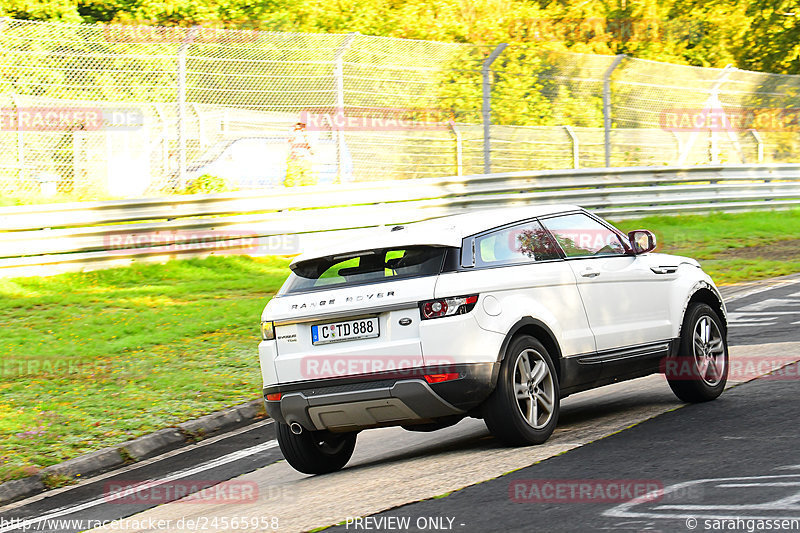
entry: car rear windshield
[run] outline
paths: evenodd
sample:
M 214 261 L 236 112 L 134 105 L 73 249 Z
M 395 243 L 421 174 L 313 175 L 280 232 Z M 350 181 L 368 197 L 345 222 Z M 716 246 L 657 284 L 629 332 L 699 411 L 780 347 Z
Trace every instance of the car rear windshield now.
M 299 262 L 291 267 L 294 274 L 284 288 L 284 294 L 343 287 L 414 277 L 435 275 L 440 273 L 446 251 L 446 247 L 422 246 L 410 246 L 401 248 L 387 248 L 329 256 Z

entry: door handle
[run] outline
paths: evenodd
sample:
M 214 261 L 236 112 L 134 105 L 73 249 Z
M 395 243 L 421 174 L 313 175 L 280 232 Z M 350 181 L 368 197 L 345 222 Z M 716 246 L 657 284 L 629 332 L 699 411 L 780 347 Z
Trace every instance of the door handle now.
M 583 277 L 592 278 L 596 277 L 600 275 L 600 271 L 590 268 L 588 268 L 583 271 L 579 274 Z
M 651 267 L 651 271 L 655 273 L 656 274 L 670 274 L 676 272 L 678 267 L 676 266 L 660 266 L 658 267 Z

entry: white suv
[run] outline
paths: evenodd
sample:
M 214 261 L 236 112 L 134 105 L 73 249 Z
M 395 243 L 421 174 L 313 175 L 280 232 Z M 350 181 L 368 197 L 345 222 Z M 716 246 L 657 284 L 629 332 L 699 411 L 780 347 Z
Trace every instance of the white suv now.
M 548 205 L 477 212 L 371 231 L 369 238 L 299 255 L 291 265 L 292 273 L 263 311 L 259 350 L 267 412 L 276 421 L 279 445 L 288 462 L 300 472 L 315 474 L 339 470 L 349 461 L 360 429 L 399 425 L 409 430 L 428 431 L 450 426 L 466 416 L 483 418 L 492 434 L 509 445 L 539 444 L 548 439 L 557 424 L 560 400 L 571 393 L 663 371 L 678 398 L 691 402 L 713 400 L 724 390 L 728 369 L 725 304 L 713 282 L 694 259 L 656 253 L 653 234 L 643 229 L 626 234 L 577 206 Z

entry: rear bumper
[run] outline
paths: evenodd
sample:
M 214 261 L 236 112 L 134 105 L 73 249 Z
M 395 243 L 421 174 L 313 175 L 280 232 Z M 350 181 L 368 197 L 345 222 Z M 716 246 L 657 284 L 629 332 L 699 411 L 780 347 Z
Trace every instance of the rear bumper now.
M 419 368 L 390 373 L 380 373 L 332 379 L 308 381 L 265 387 L 264 392 L 265 401 L 268 394 L 281 393 L 280 401 L 266 401 L 267 413 L 279 423 L 298 423 L 308 430 L 328 429 L 338 431 L 348 431 L 385 426 L 423 424 L 449 417 L 464 416 L 488 397 L 495 385 L 499 363 L 477 363 L 451 366 L 447 371 L 460 374 L 458 379 L 430 384 L 422 377 L 432 369 Z

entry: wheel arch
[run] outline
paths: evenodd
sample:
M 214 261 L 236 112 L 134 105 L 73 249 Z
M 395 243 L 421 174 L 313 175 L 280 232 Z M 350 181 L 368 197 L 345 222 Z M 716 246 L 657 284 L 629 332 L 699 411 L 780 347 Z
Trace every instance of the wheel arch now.
M 728 325 L 727 320 L 726 311 L 722 297 L 719 293 L 706 284 L 702 284 L 693 292 L 687 301 L 683 311 L 684 318 L 688 309 L 693 303 L 703 303 L 708 305 L 716 312 L 722 323 L 724 329 L 724 333 L 727 334 Z M 681 329 L 683 326 L 683 319 L 681 322 Z
M 500 362 L 504 359 L 509 345 L 517 337 L 523 335 L 528 335 L 534 337 L 542 343 L 555 360 L 553 362 L 560 382 L 562 370 L 560 362 L 562 358 L 562 354 L 560 346 L 552 330 L 542 321 L 532 317 L 526 316 L 517 321 L 509 330 L 500 348 L 497 361 Z

